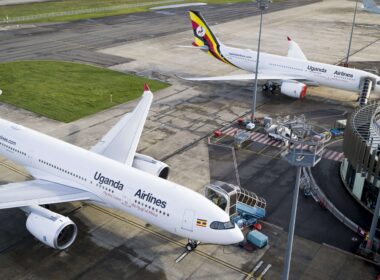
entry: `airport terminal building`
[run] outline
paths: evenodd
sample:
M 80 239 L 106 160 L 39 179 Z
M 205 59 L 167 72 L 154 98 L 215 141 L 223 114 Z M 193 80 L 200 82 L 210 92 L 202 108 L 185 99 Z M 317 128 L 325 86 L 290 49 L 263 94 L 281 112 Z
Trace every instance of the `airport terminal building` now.
M 348 118 L 344 137 L 343 148 L 345 156 L 340 169 L 340 173 L 343 181 L 348 190 L 366 207 L 373 211 L 375 207 L 380 185 L 380 164 L 379 160 L 380 148 L 380 102 L 375 102 L 357 108 Z

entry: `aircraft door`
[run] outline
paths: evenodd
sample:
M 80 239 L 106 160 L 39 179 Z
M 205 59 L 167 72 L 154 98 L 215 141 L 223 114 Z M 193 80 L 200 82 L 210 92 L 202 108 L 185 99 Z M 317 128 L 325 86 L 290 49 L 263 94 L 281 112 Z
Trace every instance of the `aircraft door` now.
M 188 231 L 193 231 L 194 219 L 194 215 L 195 217 L 194 211 L 187 209 L 184 212 L 182 223 L 182 227 L 181 228 Z

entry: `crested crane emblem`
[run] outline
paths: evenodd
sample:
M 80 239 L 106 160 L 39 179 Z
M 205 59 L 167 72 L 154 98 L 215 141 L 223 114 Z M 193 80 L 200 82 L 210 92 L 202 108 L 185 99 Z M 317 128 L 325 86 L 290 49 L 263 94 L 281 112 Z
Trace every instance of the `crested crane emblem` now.
M 202 37 L 206 34 L 206 30 L 201 26 L 198 26 L 196 30 L 196 34 L 200 37 Z

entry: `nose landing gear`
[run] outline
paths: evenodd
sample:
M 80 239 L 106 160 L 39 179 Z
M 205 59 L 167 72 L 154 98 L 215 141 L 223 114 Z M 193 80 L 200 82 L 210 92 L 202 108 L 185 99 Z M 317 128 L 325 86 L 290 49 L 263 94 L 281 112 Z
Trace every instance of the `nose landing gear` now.
M 189 239 L 187 244 L 186 247 L 187 251 L 189 251 L 189 252 L 194 250 L 197 246 L 199 243 L 198 241 L 192 240 Z

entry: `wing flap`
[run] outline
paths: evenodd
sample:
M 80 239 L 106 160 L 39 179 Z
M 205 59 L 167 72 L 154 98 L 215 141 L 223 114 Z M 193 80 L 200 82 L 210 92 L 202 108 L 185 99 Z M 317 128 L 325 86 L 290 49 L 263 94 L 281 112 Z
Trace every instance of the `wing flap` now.
M 132 166 L 133 161 L 146 119 L 154 96 L 146 85 L 144 89 L 144 93 L 140 101 L 131 113 L 126 114 L 96 145 L 92 147 L 91 151 L 102 155 L 112 159 L 126 164 Z
M 23 182 L 11 183 L 0 186 L 0 209 L 13 208 L 34 205 L 50 204 L 75 201 L 87 200 L 100 201 L 100 199 L 95 195 L 89 192 L 79 189 L 43 180 L 32 180 Z

